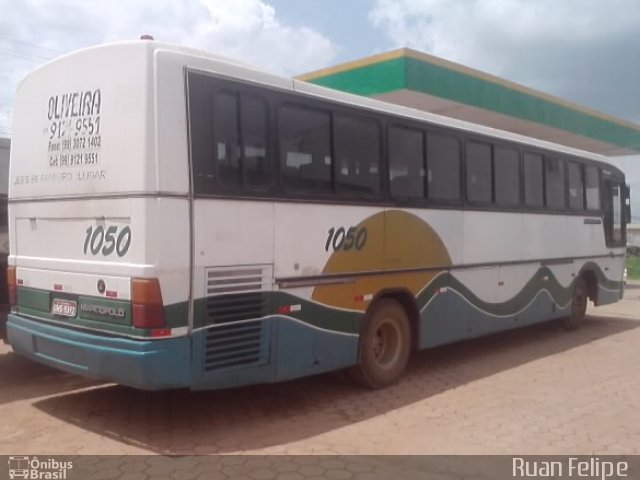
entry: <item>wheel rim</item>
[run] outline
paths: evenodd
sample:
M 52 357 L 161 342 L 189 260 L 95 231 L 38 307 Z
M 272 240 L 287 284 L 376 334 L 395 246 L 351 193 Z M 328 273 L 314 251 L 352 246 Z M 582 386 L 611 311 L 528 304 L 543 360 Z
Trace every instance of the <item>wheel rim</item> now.
M 378 326 L 375 331 L 372 348 L 373 357 L 377 365 L 382 368 L 392 368 L 396 363 L 400 354 L 400 332 L 395 322 L 390 319 L 384 319 Z

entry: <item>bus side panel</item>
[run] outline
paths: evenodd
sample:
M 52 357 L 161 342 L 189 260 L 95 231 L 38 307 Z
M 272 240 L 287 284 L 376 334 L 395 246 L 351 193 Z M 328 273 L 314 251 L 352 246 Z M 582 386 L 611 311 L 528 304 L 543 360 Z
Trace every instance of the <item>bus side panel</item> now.
M 196 199 L 193 203 L 193 270 L 192 373 L 194 388 L 203 388 L 265 382 L 273 380 L 273 354 L 271 340 L 277 325 L 267 317 L 271 314 L 270 292 L 273 287 L 273 236 L 274 224 L 272 203 L 218 199 Z
M 457 315 L 453 313 L 456 309 L 455 302 L 459 299 L 454 293 L 445 291 L 441 294 L 433 296 L 420 310 L 420 322 L 418 343 L 417 343 L 419 349 L 455 342 L 465 338 L 469 335 L 469 323 L 470 319 L 468 315 Z
M 558 308 L 554 301 L 546 291 L 539 291 L 527 306 L 516 314 L 508 315 L 496 315 L 476 307 L 456 291 L 450 290 L 438 296 L 437 300 L 427 305 L 421 312 L 422 327 L 419 342 L 420 348 L 427 348 L 454 342 L 467 338 L 477 337 L 565 316 L 569 313 L 569 308 Z M 473 329 L 463 331 L 461 327 L 456 330 L 452 329 L 452 321 L 460 323 L 458 319 L 468 319 L 468 325 L 474 325 Z M 442 313 L 442 305 L 446 305 L 446 318 Z
M 221 357 L 212 355 L 212 351 L 216 348 L 215 338 L 218 331 L 223 332 L 220 336 L 230 343 L 234 343 L 233 331 L 225 327 L 218 329 L 214 327 L 196 332 L 193 339 L 194 377 L 192 389 L 197 390 L 213 388 L 223 388 L 253 384 L 287 380 L 326 372 L 352 365 L 356 362 L 357 342 L 358 336 L 354 333 L 339 333 L 311 327 L 307 324 L 289 316 L 276 315 L 261 319 L 254 330 L 260 338 L 259 346 L 256 350 L 255 360 L 245 362 L 221 364 Z M 240 338 L 241 333 L 238 328 L 235 338 Z
M 187 198 L 157 198 L 137 201 L 139 208 L 144 209 L 144 214 L 140 217 L 147 220 L 144 226 L 146 238 L 145 244 L 148 273 L 144 276 L 157 277 L 160 282 L 165 312 L 167 327 L 173 328 L 176 335 L 187 335 L 189 315 L 190 281 L 191 272 L 190 263 L 190 227 L 189 204 Z
M 598 280 L 597 302 L 596 303 L 597 306 L 614 303 L 620 300 L 624 296 L 623 272 L 625 267 L 623 262 L 618 258 L 608 258 L 602 260 L 606 276 L 596 276 Z M 624 248 L 620 248 L 618 254 L 624 256 Z
M 619 259 L 601 255 L 608 255 L 600 224 L 596 222 L 585 222 L 583 216 L 572 216 L 466 211 L 465 216 L 465 232 L 463 246 L 463 262 L 454 260 L 454 269 L 439 275 L 418 299 L 421 316 L 419 345 L 423 348 L 562 317 L 569 316 L 575 279 L 585 270 L 593 272 L 598 283 L 598 304 L 616 301 L 620 298 L 619 282 L 612 280 L 621 275 Z M 448 246 L 451 232 L 437 221 L 437 216 L 417 211 L 416 214 L 432 222 L 436 230 L 443 235 Z M 456 268 L 461 264 L 491 264 L 470 269 Z M 458 258 L 455 247 L 451 252 L 453 258 Z M 575 258 L 595 256 L 593 260 Z
M 349 222 L 339 215 L 339 207 L 315 206 L 306 205 L 286 204 L 216 199 L 195 201 L 195 245 L 196 263 L 194 271 L 196 298 L 194 302 L 194 388 L 209 388 L 284 380 L 342 368 L 356 363 L 358 329 L 362 313 L 319 303 L 313 299 L 314 287 L 288 287 L 280 291 L 274 277 L 282 278 L 288 275 L 295 284 L 295 279 L 320 274 L 332 252 L 325 250 L 327 233 L 337 220 Z M 358 222 L 359 209 L 352 209 L 354 225 Z M 232 345 L 244 345 L 236 349 Z

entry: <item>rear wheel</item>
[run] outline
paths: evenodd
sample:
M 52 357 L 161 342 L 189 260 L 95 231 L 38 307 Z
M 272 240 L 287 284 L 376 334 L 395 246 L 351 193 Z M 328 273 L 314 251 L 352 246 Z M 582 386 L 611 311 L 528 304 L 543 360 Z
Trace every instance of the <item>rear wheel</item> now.
M 571 315 L 562 319 L 562 326 L 567 330 L 574 330 L 580 327 L 584 322 L 588 298 L 586 284 L 582 278 L 578 278 L 575 283 L 572 298 Z
M 373 306 L 365 320 L 365 325 L 360 339 L 358 364 L 350 370 L 350 376 L 357 383 L 362 386 L 373 389 L 378 389 L 390 385 L 400 377 L 406 368 L 410 352 L 411 335 L 408 316 L 404 308 L 397 301 L 390 299 L 382 299 Z

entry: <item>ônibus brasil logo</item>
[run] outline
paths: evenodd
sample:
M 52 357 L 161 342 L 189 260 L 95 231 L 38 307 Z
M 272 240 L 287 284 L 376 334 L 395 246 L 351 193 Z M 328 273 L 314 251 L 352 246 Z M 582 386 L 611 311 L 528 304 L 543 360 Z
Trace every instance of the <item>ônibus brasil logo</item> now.
M 10 480 L 17 479 L 44 480 L 63 480 L 67 479 L 67 471 L 73 468 L 72 462 L 68 461 L 61 461 L 49 458 L 42 461 L 36 457 L 22 456 L 10 456 L 8 460 L 9 476 Z

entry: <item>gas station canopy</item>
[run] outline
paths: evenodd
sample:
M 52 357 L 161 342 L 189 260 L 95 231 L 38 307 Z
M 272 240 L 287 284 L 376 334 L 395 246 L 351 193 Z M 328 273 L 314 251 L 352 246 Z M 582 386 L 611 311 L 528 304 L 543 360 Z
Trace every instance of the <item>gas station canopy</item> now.
M 342 91 L 371 97 L 388 102 L 508 131 L 608 156 L 640 154 L 640 126 L 470 68 L 407 48 L 403 48 L 299 76 L 298 79 Z

